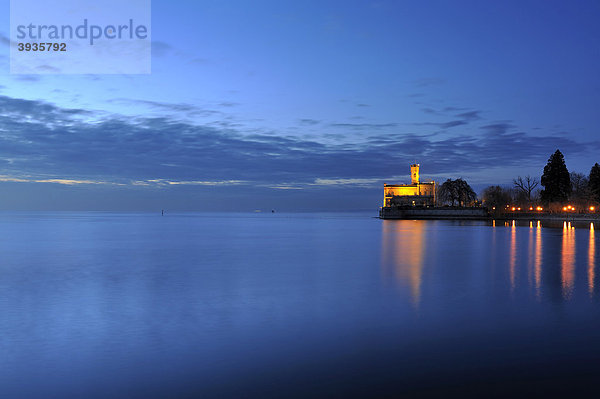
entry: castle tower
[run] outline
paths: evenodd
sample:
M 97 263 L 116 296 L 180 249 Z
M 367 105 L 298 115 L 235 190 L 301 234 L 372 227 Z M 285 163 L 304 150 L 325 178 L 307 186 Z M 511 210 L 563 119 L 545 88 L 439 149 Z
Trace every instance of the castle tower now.
M 411 166 L 410 164 L 411 172 L 411 184 L 418 184 L 419 182 L 419 164 L 412 164 Z

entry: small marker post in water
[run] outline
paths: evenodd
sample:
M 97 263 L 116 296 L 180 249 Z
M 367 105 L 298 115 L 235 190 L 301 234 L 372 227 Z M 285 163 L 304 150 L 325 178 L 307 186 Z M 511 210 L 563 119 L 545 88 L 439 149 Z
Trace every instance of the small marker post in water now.
M 164 216 L 164 210 L 165 209 L 161 210 L 161 216 Z

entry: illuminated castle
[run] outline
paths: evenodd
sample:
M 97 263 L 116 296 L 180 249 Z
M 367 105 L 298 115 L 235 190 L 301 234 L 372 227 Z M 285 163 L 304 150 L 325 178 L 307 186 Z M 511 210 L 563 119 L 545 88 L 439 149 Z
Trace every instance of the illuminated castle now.
M 411 184 L 403 185 L 392 185 L 384 184 L 384 198 L 383 207 L 406 206 L 435 206 L 436 186 L 435 181 L 427 182 L 419 182 L 419 164 L 414 164 L 410 166 L 411 170 Z

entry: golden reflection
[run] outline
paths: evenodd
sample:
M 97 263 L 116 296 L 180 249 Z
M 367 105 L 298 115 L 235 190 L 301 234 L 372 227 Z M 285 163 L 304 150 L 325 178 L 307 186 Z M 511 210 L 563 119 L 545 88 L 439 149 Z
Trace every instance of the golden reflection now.
M 563 229 L 562 249 L 561 256 L 561 277 L 563 298 L 567 299 L 570 298 L 574 285 L 575 269 L 575 230 L 570 225 L 565 222 Z
M 511 292 L 515 290 L 515 279 L 516 257 L 516 227 L 514 219 L 511 227 L 510 252 L 510 263 L 509 274 L 510 278 Z
M 383 253 L 384 269 L 386 277 L 391 273 L 400 285 L 409 287 L 412 302 L 417 307 L 420 301 L 423 269 L 425 234 L 425 221 L 407 221 L 384 221 Z
M 531 220 L 529 226 L 530 228 L 529 233 L 528 252 L 528 256 L 527 275 L 528 285 L 531 286 L 532 284 L 533 271 L 534 255 L 534 236 L 533 223 Z
M 538 299 L 540 298 L 541 280 L 542 251 L 542 231 L 541 226 L 538 220 L 536 231 L 536 237 L 534 257 L 534 276 L 536 292 L 536 296 Z
M 588 287 L 590 295 L 593 295 L 594 290 L 595 268 L 595 237 L 594 224 L 590 222 L 589 250 L 588 255 Z

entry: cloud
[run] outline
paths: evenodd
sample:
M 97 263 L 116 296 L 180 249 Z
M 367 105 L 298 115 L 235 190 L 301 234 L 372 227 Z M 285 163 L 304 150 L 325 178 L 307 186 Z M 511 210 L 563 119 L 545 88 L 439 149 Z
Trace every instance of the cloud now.
M 59 178 L 55 178 L 53 179 L 46 179 L 32 180 L 33 182 L 40 183 L 53 183 L 67 185 L 92 184 L 114 184 L 116 183 L 111 183 L 99 181 L 85 180 L 63 179 Z
M 331 124 L 328 126 L 341 128 L 362 129 L 377 129 L 395 127 L 397 126 L 397 123 L 384 123 L 380 124 L 364 123 L 357 124 L 349 123 L 333 123 L 335 124 Z
M 309 126 L 313 126 L 318 124 L 322 121 L 319 120 L 311 119 L 304 118 L 306 119 L 300 119 L 299 122 L 300 124 Z
M 244 184 L 244 181 L 236 180 L 211 181 L 199 181 L 166 181 L 166 184 L 173 185 L 196 185 L 209 186 L 230 185 L 237 185 Z
M 73 186 L 74 185 L 123 185 L 123 184 L 108 182 L 100 181 L 84 180 L 64 179 L 60 178 L 40 179 L 28 177 L 19 177 L 4 175 L 0 175 L 0 182 L 10 182 L 33 183 L 50 183 Z
M 370 186 L 375 183 L 380 184 L 382 179 L 376 178 L 364 179 L 351 178 L 331 179 L 327 179 L 317 178 L 314 183 L 314 185 L 329 186 L 344 186 L 349 185 Z
M 38 75 L 28 75 L 22 74 L 24 75 L 16 75 L 14 78 L 17 80 L 25 82 L 39 82 L 41 79 L 42 78 Z
M 465 110 L 468 108 L 456 107 L 452 106 L 448 106 L 444 108 L 443 111 L 448 112 L 452 112 Z
M 10 38 L 1 33 L 0 34 L 0 45 L 9 46 L 10 46 L 11 42 Z
M 52 65 L 42 64 L 44 65 L 37 66 L 36 69 L 44 73 L 53 73 L 57 74 L 61 72 L 61 69 L 51 66 Z
M 27 124 L 34 122 L 43 122 L 50 124 L 57 122 L 64 122 L 77 115 L 88 115 L 92 112 L 81 109 L 61 108 L 44 102 L 31 100 L 17 99 L 5 96 L 0 96 L 0 123 L 4 126 L 7 122 L 12 121 L 17 125 Z
M 116 103 L 140 105 L 163 112 L 167 111 L 177 115 L 185 115 L 189 117 L 198 117 L 196 116 L 204 117 L 213 116 L 222 114 L 221 111 L 213 110 L 200 107 L 192 104 L 184 103 L 171 103 L 154 101 L 137 99 L 116 98 L 108 101 Z M 225 107 L 229 106 L 231 107 L 237 105 L 237 103 L 221 103 L 220 105 Z
M 185 186 L 209 186 L 238 185 L 247 184 L 247 182 L 236 180 L 207 181 L 190 180 L 186 181 L 182 181 L 162 179 L 149 179 L 145 180 L 139 180 L 131 181 L 130 184 L 134 186 L 179 186 L 177 185 Z
M 511 124 L 507 122 L 500 122 L 498 123 L 486 125 L 481 127 L 481 129 L 485 130 L 488 134 L 499 135 L 504 135 L 511 129 L 515 127 Z
M 427 174 L 463 175 L 464 171 L 483 172 L 490 168 L 544 164 L 548 156 L 558 148 L 572 156 L 597 152 L 600 148 L 599 140 L 583 143 L 564 135 L 533 136 L 517 130 L 506 121 L 482 126 L 483 134 L 443 136 L 374 132 L 356 142 L 327 141 L 262 133 L 244 134 L 230 127 L 220 128 L 163 117 L 146 117 L 130 118 L 117 115 L 96 115 L 88 110 L 61 108 L 48 103 L 0 96 L 0 161 L 5 181 L 76 185 L 81 184 L 123 185 L 145 187 L 238 186 L 319 189 L 336 186 L 376 186 L 403 173 L 407 165 L 417 159 L 426 166 Z M 397 127 L 396 124 L 337 124 L 349 128 Z
M 432 122 L 418 123 L 415 125 L 426 126 L 435 126 L 439 127 L 443 129 L 449 129 L 454 127 L 466 125 L 474 121 L 481 119 L 480 115 L 481 111 L 479 110 L 474 110 L 465 112 L 455 115 L 458 119 L 445 122 Z M 422 111 L 428 114 L 433 115 L 442 115 L 442 112 L 435 110 L 431 108 L 423 108 Z M 458 110 L 458 108 L 446 107 L 443 111 L 454 110 Z
M 465 125 L 468 123 L 467 121 L 463 119 L 464 120 L 455 120 L 443 123 L 433 124 L 439 126 L 446 129 L 458 126 Z
M 481 119 L 480 115 L 478 115 L 482 112 L 478 110 L 473 110 L 475 111 L 470 111 L 458 114 L 456 116 L 465 120 L 471 121 Z
M 167 43 L 161 41 L 157 41 L 153 40 L 151 44 L 151 49 L 153 56 L 159 57 L 163 57 L 167 55 L 173 51 L 174 49 L 172 46 Z

